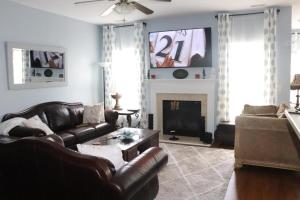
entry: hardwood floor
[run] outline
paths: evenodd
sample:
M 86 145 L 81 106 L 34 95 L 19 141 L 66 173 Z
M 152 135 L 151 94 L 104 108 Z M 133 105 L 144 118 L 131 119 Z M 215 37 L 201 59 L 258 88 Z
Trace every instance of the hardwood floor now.
M 300 200 L 300 173 L 285 170 L 265 168 L 261 167 L 251 167 L 245 166 L 244 168 L 238 169 L 234 171 L 229 183 L 225 198 L 225 200 Z

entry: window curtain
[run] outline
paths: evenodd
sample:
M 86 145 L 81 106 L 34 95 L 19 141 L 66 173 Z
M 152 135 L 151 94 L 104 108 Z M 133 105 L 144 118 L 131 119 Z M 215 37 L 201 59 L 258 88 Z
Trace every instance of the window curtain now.
M 137 66 L 136 70 L 139 75 L 139 79 L 137 82 L 137 86 L 139 103 L 138 103 L 140 110 L 140 126 L 146 129 L 148 125 L 147 104 L 146 86 L 147 68 L 145 62 L 145 27 L 143 23 L 135 23 L 134 26 L 134 32 L 135 52 L 135 57 Z
M 277 81 L 276 76 L 277 78 L 276 71 L 276 33 L 277 13 L 277 9 L 273 8 L 270 8 L 264 11 L 264 51 L 265 59 L 264 57 L 265 73 L 265 78 L 264 76 L 265 82 L 265 89 L 264 94 L 265 100 L 265 104 L 275 104 L 277 103 L 276 99 L 277 95 Z
M 229 61 L 229 47 L 230 37 L 231 27 L 230 18 L 228 14 L 219 14 L 218 17 L 218 31 L 219 53 L 219 61 L 218 81 L 219 79 L 218 86 L 218 121 L 229 121 Z
M 30 75 L 29 77 L 30 73 L 30 64 L 29 66 L 30 58 L 30 51 L 26 50 L 22 50 L 23 52 L 23 63 L 22 67 L 23 66 L 22 68 L 23 72 L 22 70 L 23 78 L 23 83 L 25 83 L 31 80 L 29 80 Z
M 145 32 L 143 23 L 136 23 L 132 26 L 116 27 L 105 27 L 103 30 L 103 35 L 104 43 L 103 41 L 105 70 L 105 95 L 106 103 L 111 109 L 115 102 L 111 97 L 111 94 L 117 92 L 121 95 L 120 102 L 122 109 L 140 109 L 140 127 L 146 127 L 147 123 L 147 115 L 146 110 L 147 106 L 146 95 L 145 76 L 146 72 L 145 57 L 145 44 L 144 42 Z M 120 123 L 126 125 L 128 121 L 120 119 Z M 137 123 L 134 116 L 133 120 L 133 124 Z
M 259 14 L 255 15 L 231 16 L 232 30 L 230 38 L 228 65 L 230 66 L 229 72 L 230 82 L 229 87 L 230 95 L 229 93 L 230 120 L 234 120 L 236 116 L 240 115 L 245 104 L 258 105 L 264 104 L 264 29 L 263 31 L 264 24 L 263 15 Z
M 112 56 L 114 47 L 115 35 L 113 26 L 103 26 L 103 52 L 102 59 L 103 57 L 104 77 L 104 83 L 105 97 L 104 95 L 105 101 L 105 107 L 111 109 L 113 106 L 112 97 L 111 99 L 112 83 Z

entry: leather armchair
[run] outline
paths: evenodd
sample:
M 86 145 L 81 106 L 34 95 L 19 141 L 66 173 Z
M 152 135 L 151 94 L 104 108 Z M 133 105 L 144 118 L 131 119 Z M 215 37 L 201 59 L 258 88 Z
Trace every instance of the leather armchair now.
M 279 118 L 276 116 L 277 106 L 269 106 L 269 108 L 263 106 L 245 107 L 243 114 L 237 117 L 235 121 L 235 167 L 240 167 L 245 164 L 248 165 L 252 165 L 277 168 L 287 169 L 300 171 L 300 159 L 298 147 L 299 146 L 299 142 L 287 119 L 285 118 Z
M 25 138 L 5 144 L 0 144 L 0 199 L 16 199 L 20 200 L 24 199 L 39 199 L 48 200 L 58 199 L 62 200 L 79 199 L 99 200 L 103 199 L 116 200 L 153 200 L 158 192 L 158 179 L 157 174 L 162 167 L 167 163 L 168 157 L 160 148 L 156 147 L 150 148 L 134 159 L 116 171 L 111 163 L 105 159 L 81 154 L 72 150 L 63 147 L 62 139 L 54 135 L 40 138 L 33 137 Z

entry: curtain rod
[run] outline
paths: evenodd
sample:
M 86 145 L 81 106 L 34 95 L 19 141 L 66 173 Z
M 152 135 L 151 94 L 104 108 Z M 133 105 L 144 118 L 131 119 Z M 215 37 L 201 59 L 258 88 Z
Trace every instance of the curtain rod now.
M 292 35 L 295 34 L 300 34 L 300 32 L 293 32 Z
M 261 14 L 265 13 L 262 11 L 260 12 L 247 13 L 233 14 L 229 14 L 229 16 L 237 16 L 250 15 Z M 280 11 L 280 9 L 277 9 L 277 15 Z M 218 19 L 218 15 L 215 15 L 215 18 Z
M 134 24 L 128 24 L 124 25 L 118 25 L 114 26 L 114 28 L 118 28 L 125 27 L 134 26 Z M 146 26 L 146 24 L 147 23 L 143 22 L 143 25 Z

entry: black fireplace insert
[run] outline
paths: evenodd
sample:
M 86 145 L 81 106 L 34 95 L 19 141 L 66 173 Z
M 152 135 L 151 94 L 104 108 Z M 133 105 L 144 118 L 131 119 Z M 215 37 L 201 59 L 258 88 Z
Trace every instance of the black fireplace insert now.
M 201 101 L 179 101 L 167 100 L 163 100 L 163 134 L 171 134 L 170 131 L 175 131 L 175 135 L 186 136 L 200 137 L 200 134 L 205 132 L 205 117 L 201 115 Z

